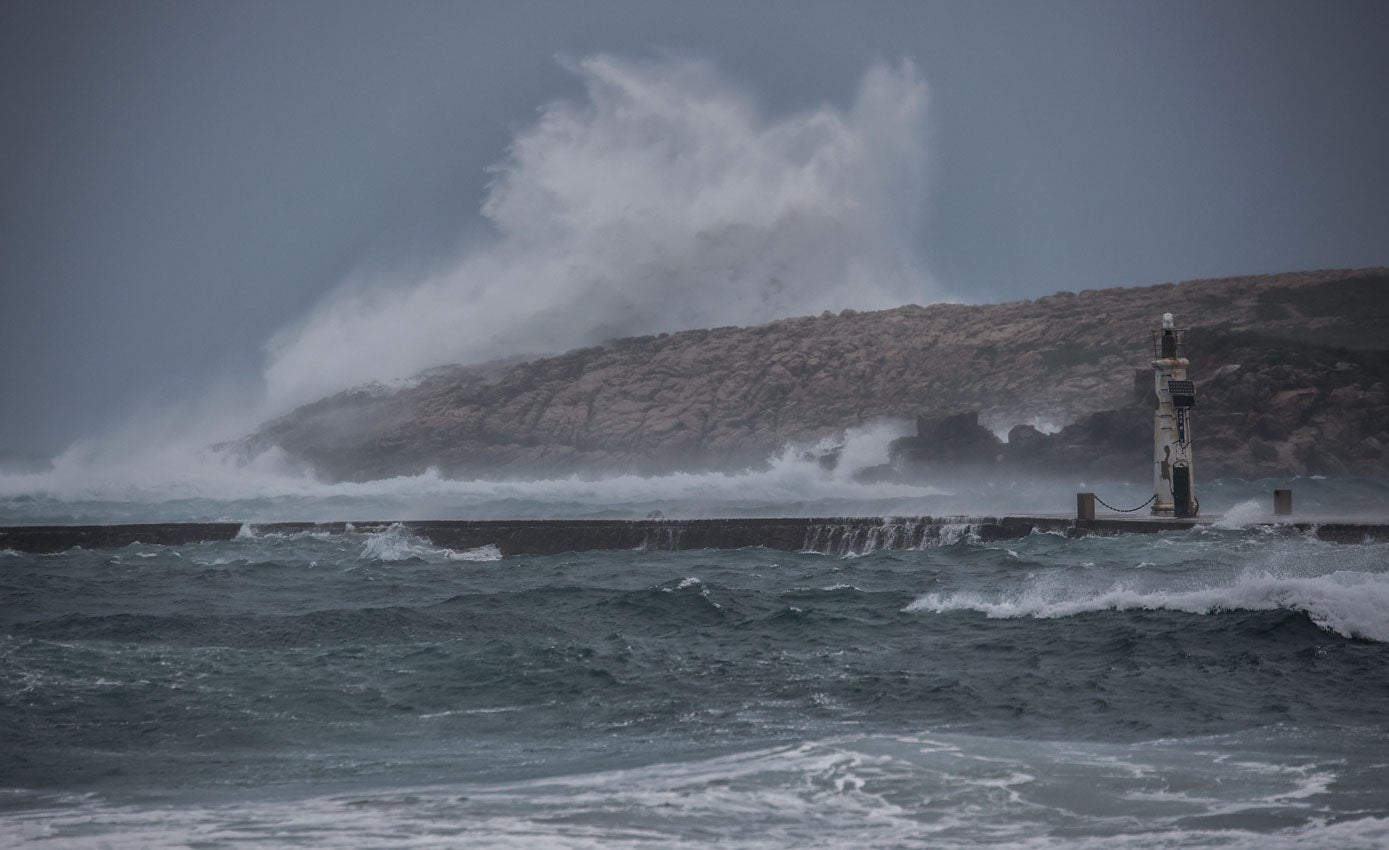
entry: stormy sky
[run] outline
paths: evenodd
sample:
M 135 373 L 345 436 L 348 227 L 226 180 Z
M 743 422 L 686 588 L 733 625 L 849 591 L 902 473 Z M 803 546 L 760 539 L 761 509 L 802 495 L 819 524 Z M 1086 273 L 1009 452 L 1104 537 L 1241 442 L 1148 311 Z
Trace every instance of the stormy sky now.
M 516 2 L 7 2 L 0 6 L 0 295 L 0 450 L 47 453 L 176 400 L 212 394 L 260 416 L 363 380 L 390 380 L 442 363 L 554 350 L 622 335 L 906 302 L 1006 300 L 1070 290 L 1242 274 L 1389 264 L 1389 5 L 1382 2 Z

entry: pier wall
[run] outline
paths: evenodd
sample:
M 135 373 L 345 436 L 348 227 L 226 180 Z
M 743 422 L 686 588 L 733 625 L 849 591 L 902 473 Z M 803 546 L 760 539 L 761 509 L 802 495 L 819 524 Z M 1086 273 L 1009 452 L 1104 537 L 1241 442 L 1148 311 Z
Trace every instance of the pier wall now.
M 86 549 L 120 548 L 135 543 L 175 546 L 207 541 L 226 541 L 244 534 L 268 534 L 378 532 L 397 525 L 439 547 L 462 550 L 494 545 L 503 555 L 544 554 L 603 549 L 677 550 L 681 549 L 762 547 L 790 551 L 816 551 L 839 556 L 888 549 L 913 549 L 951 543 L 965 537 L 986 541 L 1020 538 L 1037 531 L 1077 536 L 1181 531 L 1209 524 L 1208 520 L 1129 518 L 1082 520 L 1059 516 L 925 517 L 897 518 L 861 517 L 608 520 L 450 520 L 390 522 L 166 523 L 91 525 L 0 526 L 0 549 L 37 553 L 62 552 L 77 546 Z M 1389 523 L 1300 522 L 1268 524 L 1273 530 L 1310 535 L 1333 542 L 1389 541 Z

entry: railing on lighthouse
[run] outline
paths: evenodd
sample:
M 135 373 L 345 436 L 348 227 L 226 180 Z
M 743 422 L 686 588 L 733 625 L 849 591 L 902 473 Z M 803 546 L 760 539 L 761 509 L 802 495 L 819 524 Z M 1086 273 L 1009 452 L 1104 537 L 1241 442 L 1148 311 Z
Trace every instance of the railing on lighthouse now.
M 1154 494 L 1152 514 L 1179 517 L 1196 517 L 1199 513 L 1199 504 L 1195 492 L 1191 412 L 1195 405 L 1194 383 L 1187 377 L 1188 360 L 1180 355 L 1187 331 L 1176 327 L 1173 314 L 1165 313 L 1162 318 L 1162 329 L 1153 331 L 1155 386 L 1157 401 L 1154 423 Z

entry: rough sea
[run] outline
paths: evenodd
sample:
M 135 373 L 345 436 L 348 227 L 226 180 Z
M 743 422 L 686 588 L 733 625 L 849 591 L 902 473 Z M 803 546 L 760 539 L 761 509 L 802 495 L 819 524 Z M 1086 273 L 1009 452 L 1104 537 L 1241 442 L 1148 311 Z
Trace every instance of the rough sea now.
M 434 548 L 396 528 L 377 534 L 244 535 L 230 542 L 37 555 L 0 551 L 0 846 L 31 848 L 285 847 L 844 848 L 1376 848 L 1389 846 L 1389 544 L 1335 544 L 1263 527 L 1272 487 L 1292 485 L 1300 512 L 1389 518 L 1389 484 L 1355 479 L 1205 483 L 1202 506 L 1227 518 L 1200 531 L 1073 540 L 1050 534 L 984 544 L 963 529 L 930 548 L 840 557 L 768 550 L 612 551 L 500 558 L 491 547 L 461 553 Z M 976 490 L 858 486 L 786 464 L 766 474 L 495 484 L 420 478 L 371 485 L 207 486 L 72 484 L 56 474 L 0 478 L 0 524 L 220 519 L 247 521 L 583 516 L 894 515 L 1069 509 L 1079 482 Z M 1110 501 L 1138 504 L 1144 488 L 1090 485 Z

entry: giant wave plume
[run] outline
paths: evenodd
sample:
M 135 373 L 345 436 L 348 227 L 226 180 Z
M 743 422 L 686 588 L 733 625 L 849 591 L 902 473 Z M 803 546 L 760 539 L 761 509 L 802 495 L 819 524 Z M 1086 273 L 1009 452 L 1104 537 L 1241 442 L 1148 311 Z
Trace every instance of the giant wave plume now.
M 169 498 L 245 496 L 238 479 L 249 475 L 258 493 L 302 491 L 302 470 L 281 469 L 272 451 L 246 469 L 206 447 L 241 435 L 268 418 L 337 391 L 374 382 L 397 383 L 433 366 L 551 353 L 629 335 L 772 320 L 842 308 L 872 309 L 946 299 L 916 252 L 926 186 L 927 85 L 909 60 L 867 68 L 851 102 L 773 115 L 744 88 L 701 58 L 662 53 L 646 60 L 595 54 L 564 65 L 582 83 L 582 95 L 545 104 L 532 124 L 519 128 L 493 175 L 480 209 L 491 235 L 430 275 L 390 274 L 344 280 L 305 315 L 266 342 L 261 390 L 209 379 L 201 396 L 163 399 L 69 448 L 48 473 L 0 476 L 0 491 L 146 499 L 165 489 Z
M 347 282 L 322 300 L 305 319 L 281 330 L 268 344 L 265 383 L 271 410 L 276 412 L 364 382 L 398 379 L 438 365 L 559 351 L 623 336 L 735 324 L 746 325 L 847 307 L 874 309 L 944 298 L 915 252 L 925 190 L 927 86 L 910 61 L 868 68 L 848 109 L 827 105 L 793 114 L 770 116 L 749 93 L 701 59 L 667 55 L 643 61 L 598 54 L 565 64 L 583 84 L 584 97 L 547 103 L 534 123 L 518 131 L 503 162 L 495 166 L 482 210 L 493 236 L 435 274 Z

